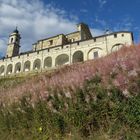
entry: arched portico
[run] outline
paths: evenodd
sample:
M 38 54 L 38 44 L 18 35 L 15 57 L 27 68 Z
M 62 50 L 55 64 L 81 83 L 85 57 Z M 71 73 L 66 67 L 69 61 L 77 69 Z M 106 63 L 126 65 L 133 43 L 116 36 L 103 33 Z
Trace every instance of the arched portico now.
M 52 67 L 52 57 L 46 57 L 44 61 L 44 68 L 48 68 Z
M 30 61 L 26 61 L 24 64 L 24 69 L 22 70 L 26 72 L 30 71 L 31 63 Z
M 41 60 L 40 59 L 36 59 L 33 64 L 33 70 L 39 70 L 41 67 Z
M 84 55 L 82 51 L 77 51 L 73 54 L 72 61 L 74 63 L 79 62 L 83 62 L 84 60 Z
M 7 75 L 12 74 L 13 69 L 13 65 L 11 64 L 10 63 L 7 67 L 7 72 L 6 73 Z
M 19 61 L 17 64 L 16 62 L 15 69 L 14 73 L 18 73 L 21 72 L 21 63 Z
M 102 51 L 102 49 L 98 47 L 93 47 L 95 48 L 90 49 L 87 54 L 87 55 L 88 60 L 97 59 L 95 58 L 101 57 Z
M 111 49 L 111 52 L 113 52 L 117 51 L 125 45 L 121 43 L 120 43 L 113 45 Z
M 69 63 L 69 56 L 66 54 L 60 54 L 62 55 L 58 55 L 55 60 L 55 66 L 57 66 L 67 64 Z

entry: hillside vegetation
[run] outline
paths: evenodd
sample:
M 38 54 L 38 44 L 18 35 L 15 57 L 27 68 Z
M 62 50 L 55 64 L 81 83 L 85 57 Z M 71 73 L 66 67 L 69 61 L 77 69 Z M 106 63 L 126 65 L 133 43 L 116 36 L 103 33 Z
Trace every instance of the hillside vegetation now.
M 51 72 L 46 72 L 30 77 L 30 76 L 14 78 L 6 78 L 0 79 L 0 139 L 3 140 L 139 140 L 140 138 L 140 46 L 133 46 L 129 47 L 124 47 L 120 50 L 102 58 L 81 63 L 74 64 L 70 66 L 64 66 Z

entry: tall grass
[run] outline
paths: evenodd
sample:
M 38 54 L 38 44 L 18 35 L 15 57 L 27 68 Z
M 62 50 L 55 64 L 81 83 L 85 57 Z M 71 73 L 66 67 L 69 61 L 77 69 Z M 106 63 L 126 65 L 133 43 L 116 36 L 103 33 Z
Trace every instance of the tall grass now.
M 73 64 L 72 66 L 65 66 L 50 73 L 43 73 L 28 79 L 4 79 L 0 80 L 0 123 L 0 139 L 3 140 L 25 140 L 40 140 L 60 140 L 58 139 L 71 140 L 77 139 L 86 140 L 94 139 L 103 140 L 116 140 L 120 139 L 133 140 L 138 140 L 140 137 L 139 133 L 140 131 L 140 54 L 140 46 L 136 46 L 134 47 L 124 47 L 119 51 L 98 59 L 89 61 L 82 63 Z
M 90 80 L 85 81 L 82 88 L 77 88 L 74 92 L 73 90 L 74 97 L 68 96 L 64 96 L 65 94 L 63 91 L 55 93 L 55 91 L 46 101 L 38 97 L 38 101 L 36 101 L 33 105 L 31 99 L 32 99 L 31 94 L 24 96 L 17 102 L 14 103 L 9 106 L 4 106 L 1 103 L 0 110 L 0 134 L 1 140 L 39 140 L 39 139 L 44 140 L 72 140 L 76 139 L 87 140 L 91 140 L 95 139 L 100 140 L 113 140 L 124 139 L 128 140 L 130 139 L 139 140 L 140 120 L 140 91 L 136 97 L 126 98 L 121 91 L 117 88 L 112 86 L 109 90 L 101 84 L 102 78 L 98 76 L 95 76 Z M 108 96 L 107 92 L 110 92 L 110 95 Z
M 31 93 L 36 100 L 36 96 L 40 96 L 45 99 L 48 95 L 48 92 L 53 89 L 56 88 L 65 92 L 65 93 L 70 92 L 74 90 L 78 87 L 82 87 L 85 80 L 89 80 L 90 79 L 97 74 L 101 76 L 102 78 L 102 84 L 108 88 L 112 85 L 112 84 L 116 86 L 127 96 L 131 96 L 131 91 L 135 92 L 132 94 L 136 94 L 139 89 L 137 78 L 140 74 L 140 44 L 139 46 L 131 47 L 124 47 L 119 51 L 98 59 L 89 61 L 82 63 L 74 64 L 71 66 L 65 66 L 59 69 L 58 69 L 51 73 L 44 73 L 29 80 L 20 85 L 15 87 L 16 88 L 10 87 L 9 86 L 9 90 L 3 90 L 2 86 L 0 87 L 1 93 L 1 101 L 13 102 L 11 101 L 16 100 L 17 100 L 21 97 L 27 93 Z

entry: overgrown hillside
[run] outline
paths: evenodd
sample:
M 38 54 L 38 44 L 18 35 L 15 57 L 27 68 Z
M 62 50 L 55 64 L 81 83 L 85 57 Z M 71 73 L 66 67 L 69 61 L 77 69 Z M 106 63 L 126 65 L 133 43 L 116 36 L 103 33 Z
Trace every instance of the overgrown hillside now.
M 131 46 L 130 48 L 126 47 L 105 57 L 94 60 L 63 67 L 48 73 L 43 73 L 33 77 L 10 78 L 0 80 L 0 96 L 1 94 L 0 103 L 0 140 L 62 140 L 60 139 L 69 140 L 136 140 L 140 139 L 140 46 Z

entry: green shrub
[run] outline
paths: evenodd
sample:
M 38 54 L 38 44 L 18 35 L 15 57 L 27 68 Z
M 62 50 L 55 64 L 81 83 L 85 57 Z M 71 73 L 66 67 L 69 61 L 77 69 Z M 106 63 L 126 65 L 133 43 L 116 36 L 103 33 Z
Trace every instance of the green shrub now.
M 53 94 L 49 100 L 42 100 L 40 97 L 37 102 L 32 102 L 32 97 L 28 92 L 28 96 L 23 96 L 20 101 L 9 106 L 1 104 L 0 109 L 0 136 L 2 140 L 7 140 L 11 139 L 18 140 L 22 139 L 23 140 L 35 140 L 64 139 L 68 137 L 71 139 L 79 139 L 83 140 L 98 139 L 110 139 L 114 140 L 121 139 L 131 140 L 135 139 L 135 140 L 139 139 L 140 121 L 140 96 L 138 95 L 130 98 L 126 98 L 119 89 L 112 85 L 109 90 L 102 85 L 100 76 L 96 76 L 92 79 L 86 81 L 83 88 L 78 88 L 71 94 L 74 94 L 73 98 L 67 99 L 63 96 L 63 91 L 59 90 L 55 90 L 51 91 L 51 95 Z M 48 106 L 48 101 L 51 101 L 53 105 L 52 108 Z M 68 104 L 67 108 L 66 109 L 65 104 Z M 62 94 L 59 97 L 58 94 Z M 87 102 L 87 96 L 89 99 Z

